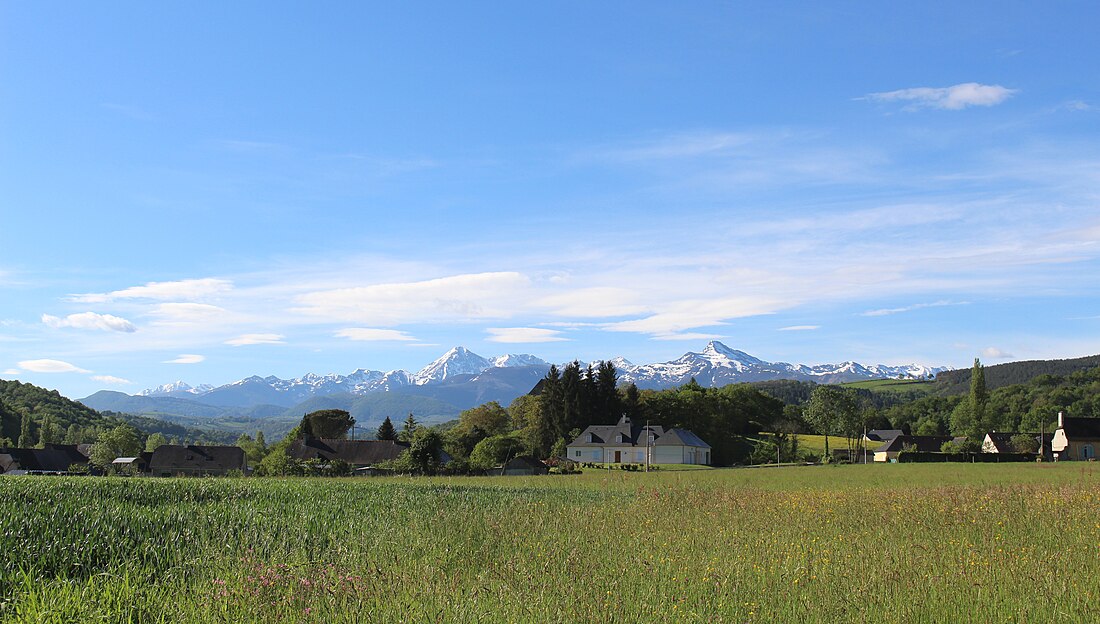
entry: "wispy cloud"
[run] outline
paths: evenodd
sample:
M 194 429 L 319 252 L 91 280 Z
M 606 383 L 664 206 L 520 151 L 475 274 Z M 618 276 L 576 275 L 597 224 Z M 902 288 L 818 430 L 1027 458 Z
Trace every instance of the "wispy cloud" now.
M 794 326 L 790 326 L 779 328 L 778 331 L 810 331 L 820 329 L 821 325 L 796 325 Z
M 495 272 L 491 273 L 466 274 L 415 282 L 381 284 L 361 287 L 344 288 L 307 293 L 296 297 L 300 306 L 295 312 L 336 321 L 350 321 L 378 325 L 439 321 L 455 321 L 479 319 L 507 318 L 530 285 L 530 278 L 518 272 Z
M 345 338 L 354 341 L 416 341 L 416 338 L 403 331 L 388 329 L 366 328 L 345 328 L 334 333 L 335 337 Z
M 225 344 L 237 347 L 241 346 L 279 344 L 285 344 L 283 335 L 271 333 L 254 333 L 252 334 L 245 334 L 229 340 L 225 340 Z
M 558 315 L 579 318 L 600 318 L 633 315 L 646 311 L 646 306 L 638 304 L 639 296 L 638 291 L 619 287 L 606 286 L 581 288 L 540 298 L 534 303 L 538 306 L 546 308 Z
M 156 319 L 154 323 L 158 325 L 176 326 L 200 324 L 209 324 L 217 320 L 222 319 L 228 315 L 228 311 L 224 308 L 210 304 L 192 303 L 165 303 L 156 305 L 147 313 Z
M 182 354 L 174 359 L 165 361 L 162 363 L 173 364 L 197 364 L 206 360 L 205 356 L 197 354 Z
M 685 332 L 683 333 L 674 333 L 660 334 L 652 336 L 652 340 L 665 341 L 690 341 L 713 340 L 725 337 L 717 334 L 713 334 L 694 332 Z
M 485 330 L 491 336 L 486 339 L 490 342 L 503 343 L 536 343 L 559 342 L 568 340 L 559 331 L 541 328 L 521 327 L 513 327 L 511 328 L 489 328 Z
M 106 375 L 93 375 L 90 379 L 103 383 L 114 385 L 130 385 L 133 383 L 126 379 L 118 377 Z
M 192 301 L 224 293 L 233 289 L 233 283 L 227 280 L 215 278 L 203 278 L 166 282 L 150 282 L 142 286 L 138 286 L 105 293 L 92 293 L 71 295 L 70 300 L 78 302 L 91 303 L 104 303 L 121 299 L 146 299 L 166 301 L 177 300 Z
M 959 84 L 948 87 L 920 87 L 868 94 L 861 99 L 883 102 L 908 102 L 902 110 L 911 111 L 927 108 L 950 110 L 959 110 L 973 106 L 993 106 L 1003 102 L 1019 91 L 998 85 L 986 85 L 972 82 Z
M 129 320 L 109 314 L 100 314 L 92 312 L 83 312 L 85 313 L 72 314 L 62 318 L 46 314 L 42 314 L 41 321 L 52 328 L 60 328 L 67 327 L 81 329 L 91 329 L 129 333 L 137 331 L 137 327 Z
M 1010 353 L 1006 352 L 996 347 L 988 347 L 982 350 L 982 357 L 989 359 L 1009 359 L 1014 356 Z
M 86 370 L 64 361 L 49 359 L 38 359 L 36 360 L 27 360 L 18 362 L 18 366 L 25 371 L 40 373 L 90 373 L 91 371 Z
M 859 315 L 868 317 L 883 316 L 908 312 L 925 308 L 949 306 L 968 305 L 970 302 L 958 302 L 943 300 L 925 303 L 920 303 L 902 307 L 870 310 L 862 313 Z
M 699 299 L 671 302 L 662 306 L 659 312 L 643 318 L 606 324 L 604 328 L 608 331 L 645 333 L 659 339 L 681 339 L 685 331 L 706 327 L 722 325 L 732 319 L 773 313 L 789 304 L 777 299 L 747 296 L 724 296 L 711 299 Z

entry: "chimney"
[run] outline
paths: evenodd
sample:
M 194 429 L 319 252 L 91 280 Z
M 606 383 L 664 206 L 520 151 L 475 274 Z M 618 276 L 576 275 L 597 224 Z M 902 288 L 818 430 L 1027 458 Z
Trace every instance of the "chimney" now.
M 1060 429 L 1064 428 L 1064 415 L 1062 411 L 1058 411 L 1058 428 Z

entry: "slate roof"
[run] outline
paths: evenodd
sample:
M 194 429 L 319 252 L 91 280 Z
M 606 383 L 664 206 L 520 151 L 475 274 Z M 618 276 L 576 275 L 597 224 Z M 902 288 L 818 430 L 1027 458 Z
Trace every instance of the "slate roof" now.
M 9 456 L 11 460 L 8 470 L 18 470 L 48 472 L 67 472 L 70 466 L 74 464 L 87 464 L 89 459 L 78 450 L 77 445 L 48 444 L 42 449 L 14 448 L 0 449 L 0 453 Z
M 149 460 L 149 471 L 154 474 L 183 472 L 188 473 L 198 472 L 211 473 L 223 473 L 233 470 L 247 471 L 247 462 L 244 450 L 236 446 L 163 445 L 154 450 Z
M 1091 439 L 1100 439 L 1100 418 L 1076 417 L 1067 417 L 1063 416 L 1063 430 L 1068 438 L 1072 440 Z
M 943 444 L 955 440 L 953 436 L 926 436 L 900 435 L 876 449 L 875 453 L 886 452 L 898 452 L 904 449 L 905 445 L 913 445 L 918 452 L 940 452 Z
M 704 448 L 711 448 L 708 444 L 691 431 L 684 429 L 672 429 L 666 430 L 660 425 L 645 426 L 633 423 L 628 417 L 623 416 L 616 425 L 594 425 L 587 427 L 568 447 L 602 447 L 611 445 L 620 446 L 647 446 L 647 433 L 653 433 L 653 446 L 692 446 Z
M 1000 453 L 1012 453 L 1017 452 L 1012 448 L 1011 439 L 1016 436 L 1022 434 L 1009 432 L 991 432 L 986 434 L 988 439 Z M 1042 438 L 1042 444 L 1044 453 L 1050 453 L 1053 437 L 1053 433 L 1046 433 Z M 1027 432 L 1022 435 L 1032 436 L 1038 444 L 1040 440 L 1040 433 Z M 983 438 L 983 447 L 985 442 Z
M 686 446 L 706 448 L 712 448 L 708 444 L 691 431 L 684 429 L 675 428 L 667 430 L 664 434 L 657 437 L 653 446 L 668 446 L 672 445 L 679 446 Z
M 876 441 L 887 442 L 903 434 L 903 431 L 898 429 L 876 429 L 867 431 L 866 438 L 871 441 Z
M 530 456 L 518 456 L 508 461 L 504 466 L 504 470 L 531 470 L 538 473 L 546 474 L 549 469 L 547 465 L 541 461 Z
M 327 461 L 342 460 L 355 467 L 371 466 L 380 462 L 397 459 L 403 451 L 409 448 L 409 444 L 397 441 L 318 439 L 314 438 L 307 440 L 296 440 L 289 445 L 287 452 L 289 456 L 299 460 L 321 459 Z

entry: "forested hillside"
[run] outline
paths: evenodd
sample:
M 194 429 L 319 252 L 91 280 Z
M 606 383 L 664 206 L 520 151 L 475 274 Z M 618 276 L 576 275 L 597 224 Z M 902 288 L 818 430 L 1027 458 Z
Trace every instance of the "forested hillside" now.
M 1100 367 L 1100 354 L 1081 358 L 1058 360 L 1039 360 L 1015 362 L 988 366 L 984 368 L 987 387 L 992 390 L 1015 384 L 1024 384 L 1041 375 L 1068 376 L 1076 372 Z M 942 372 L 937 375 L 936 380 L 939 387 L 936 393 L 948 396 L 968 393 L 971 376 L 971 368 Z
M 990 429 L 1007 432 L 1025 432 L 1052 431 L 1059 410 L 1076 417 L 1100 417 L 1100 368 L 1095 367 L 1065 375 L 1041 374 L 1025 382 L 1000 387 L 989 392 L 988 408 Z M 890 408 L 883 413 L 895 428 L 908 428 L 918 434 L 935 434 L 958 433 L 958 413 L 966 403 L 966 394 L 958 394 L 953 396 L 930 396 Z M 1023 367 L 1012 372 L 1016 376 L 1027 370 L 1044 370 L 1044 367 Z M 985 368 L 988 380 L 989 371 L 996 367 Z
M 28 413 L 32 420 L 32 435 L 38 440 L 38 430 L 42 425 L 55 426 L 63 430 L 75 425 L 80 428 L 96 427 L 107 424 L 105 418 L 95 411 L 81 404 L 61 396 L 57 391 L 52 391 L 17 381 L 0 380 L 0 412 L 3 416 L 3 428 L 0 432 L 0 438 L 7 438 L 15 442 L 19 438 L 23 415 Z
M 29 438 L 29 446 L 45 441 L 71 443 L 93 442 L 100 432 L 126 422 L 144 434 L 160 433 L 168 437 L 190 442 L 231 442 L 236 437 L 225 432 L 196 430 L 152 418 L 109 412 L 100 413 L 80 403 L 62 396 L 57 392 L 17 381 L 0 380 L 0 440 L 6 439 L 17 445 L 25 433 Z M 29 415 L 27 431 L 22 431 L 24 415 Z

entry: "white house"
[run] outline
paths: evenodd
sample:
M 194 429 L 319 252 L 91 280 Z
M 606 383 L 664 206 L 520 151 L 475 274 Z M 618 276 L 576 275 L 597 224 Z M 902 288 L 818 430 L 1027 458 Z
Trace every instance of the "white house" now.
M 634 424 L 625 414 L 616 425 L 592 425 L 567 446 L 567 459 L 579 462 L 608 463 L 647 463 L 656 464 L 693 464 L 706 465 L 711 463 L 711 447 L 691 431 L 675 428 L 666 430 L 660 425 L 643 426 Z
M 1052 449 L 1056 460 L 1081 460 L 1094 461 L 1100 448 L 1100 418 L 1074 417 L 1068 417 L 1059 411 L 1058 416 L 1058 425 L 1052 440 Z

